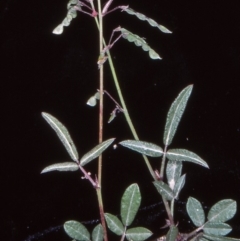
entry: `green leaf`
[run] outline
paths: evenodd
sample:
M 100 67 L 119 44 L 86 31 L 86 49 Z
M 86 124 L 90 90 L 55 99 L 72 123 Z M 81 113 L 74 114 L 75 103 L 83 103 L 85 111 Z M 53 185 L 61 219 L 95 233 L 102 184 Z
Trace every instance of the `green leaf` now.
M 182 162 L 170 161 L 167 162 L 166 170 L 166 174 L 169 186 L 172 190 L 173 190 L 175 186 L 178 179 L 180 178 L 182 170 Z
M 123 38 L 128 40 L 130 42 L 134 42 L 136 46 L 142 46 L 142 49 L 145 51 L 149 51 L 149 54 L 150 58 L 155 59 L 161 59 L 161 57 L 151 48 L 150 47 L 143 38 L 139 37 L 138 35 L 134 34 L 126 29 L 121 27 L 119 31 L 121 31 L 122 35 Z
M 41 174 L 44 173 L 54 171 L 77 171 L 79 168 L 77 164 L 72 162 L 65 162 L 63 163 L 59 163 L 51 165 L 48 166 L 44 168 L 41 172 Z
M 147 21 L 151 26 L 156 27 L 161 31 L 165 33 L 173 33 L 165 27 L 159 24 L 155 21 L 152 19 L 145 16 L 145 15 L 135 11 L 133 9 L 129 8 L 123 8 L 122 10 L 128 13 L 128 14 L 137 16 L 140 20 Z
M 88 231 L 85 226 L 80 223 L 76 221 L 71 220 L 64 223 L 64 229 L 65 231 L 70 237 L 80 241 L 90 241 L 90 235 Z
M 188 214 L 195 226 L 199 227 L 203 225 L 205 221 L 205 216 L 204 211 L 200 202 L 196 199 L 192 197 L 189 197 L 186 205 L 187 211 Z
M 57 26 L 52 32 L 53 33 L 59 35 L 63 33 L 64 27 L 69 26 L 73 18 L 76 18 L 77 14 L 77 10 L 75 8 L 81 9 L 81 5 L 79 1 L 75 0 L 70 0 L 67 6 L 68 11 L 66 16 L 62 22 L 62 23 Z
M 103 229 L 101 224 L 99 224 L 93 229 L 92 236 L 92 241 L 103 241 Z
M 108 228 L 114 233 L 120 236 L 121 235 L 124 233 L 124 228 L 120 220 L 115 216 L 111 214 L 107 213 L 104 214 L 105 218 L 105 219 L 107 223 Z
M 208 164 L 202 159 L 197 155 L 194 153 L 184 149 L 169 149 L 166 154 L 166 156 L 169 160 L 174 161 L 186 161 L 194 163 L 200 165 L 204 167 L 209 168 Z
M 225 223 L 219 223 L 211 222 L 207 222 L 204 226 L 203 230 L 205 234 L 207 234 L 219 236 L 224 236 L 228 234 L 232 230 L 231 226 Z
M 228 237 L 224 237 L 213 235 L 205 234 L 204 232 L 203 237 L 204 237 L 208 239 L 208 240 L 215 241 L 239 241 L 240 239 L 232 238 Z
M 157 190 L 160 194 L 161 195 L 166 198 L 166 199 L 170 201 L 174 198 L 174 194 L 170 187 L 168 185 L 161 181 L 154 181 L 153 183 Z
M 51 32 L 57 35 L 59 35 L 63 33 L 64 26 L 62 25 L 64 24 L 60 24 L 55 28 L 53 28 L 55 29 Z
M 111 138 L 113 139 L 109 139 L 103 142 L 96 146 L 84 155 L 80 160 L 81 167 L 82 166 L 83 166 L 90 162 L 91 161 L 96 158 L 100 155 L 101 155 L 102 152 L 110 146 L 115 139 L 116 138 Z
M 47 122 L 54 130 L 63 144 L 65 148 L 69 154 L 72 159 L 76 162 L 78 162 L 78 157 L 79 159 L 78 153 L 75 146 L 67 129 L 60 121 L 48 113 L 42 112 L 42 115 L 43 117 Z
M 235 201 L 231 199 L 226 199 L 218 202 L 214 205 L 212 207 L 209 212 L 207 217 L 210 222 L 223 222 L 227 221 L 233 217 L 235 215 L 237 206 Z
M 87 102 L 87 105 L 92 106 L 92 107 L 95 106 L 97 102 L 95 96 L 93 96 L 89 98 Z
M 137 184 L 132 184 L 126 189 L 122 197 L 121 202 L 121 215 L 122 221 L 125 226 L 129 226 L 132 222 L 133 221 L 138 210 L 140 205 L 141 200 L 141 196 L 139 188 Z
M 137 228 L 132 228 L 127 230 L 126 232 L 126 236 L 127 240 L 132 241 L 130 240 L 135 241 L 141 241 L 145 240 L 151 236 L 152 234 L 153 233 L 149 230 L 145 228 L 141 227 L 135 227 Z
M 179 123 L 181 119 L 183 113 L 185 109 L 187 102 L 192 90 L 193 85 L 189 85 L 185 89 L 184 88 L 172 104 L 169 110 L 167 117 L 164 134 L 164 138 L 163 139 L 164 145 L 169 146 L 171 143 L 177 129 Z
M 178 232 L 178 228 L 175 226 L 171 226 L 166 236 L 166 241 L 175 241 L 177 238 Z
M 185 174 L 181 176 L 177 181 L 173 191 L 174 193 L 174 198 L 177 199 L 178 199 L 179 194 L 183 187 L 185 183 L 185 180 L 186 174 Z
M 123 146 L 138 152 L 144 155 L 152 157 L 158 157 L 162 156 L 163 152 L 162 148 L 154 144 L 147 142 L 140 141 L 136 140 L 126 140 L 119 143 L 119 144 Z

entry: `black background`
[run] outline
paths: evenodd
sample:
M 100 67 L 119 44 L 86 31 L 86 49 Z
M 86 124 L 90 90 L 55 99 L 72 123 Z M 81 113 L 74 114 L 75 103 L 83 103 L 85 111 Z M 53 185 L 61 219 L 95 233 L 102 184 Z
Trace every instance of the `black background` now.
M 70 173 L 52 173 L 40 175 L 41 170 L 48 165 L 58 162 L 69 160 L 68 154 L 54 133 L 41 116 L 42 111 L 49 112 L 66 125 L 78 149 L 80 156 L 96 145 L 98 140 L 98 109 L 86 106 L 86 101 L 98 89 L 98 71 L 96 63 L 98 56 L 98 37 L 94 20 L 86 15 L 79 14 L 59 37 L 50 32 L 65 18 L 67 1 L 56 1 L 2 0 L 0 4 L 1 112 L 1 220 L 1 239 L 15 241 L 56 240 L 70 240 L 64 233 L 60 225 L 71 219 L 93 223 L 98 219 L 98 210 L 95 191 L 87 181 L 83 180 L 78 172 Z M 143 13 L 172 30 L 174 34 L 164 34 L 134 17 L 118 11 L 104 18 L 105 27 L 104 34 L 108 40 L 112 30 L 120 25 L 141 36 L 145 37 L 150 46 L 160 54 L 163 60 L 151 60 L 146 52 L 122 39 L 111 49 L 114 62 L 130 114 L 141 139 L 161 145 L 166 115 L 171 103 L 182 89 L 190 84 L 194 84 L 193 91 L 171 148 L 185 148 L 196 153 L 209 163 L 210 170 L 185 162 L 183 172 L 187 174 L 186 184 L 176 207 L 176 218 L 180 223 L 180 230 L 187 231 L 192 229 L 185 212 L 185 203 L 188 196 L 193 196 L 202 202 L 207 211 L 213 204 L 222 199 L 231 198 L 240 202 L 240 101 L 240 70 L 240 29 L 239 4 L 237 0 L 227 1 L 154 0 L 122 1 L 115 0 L 113 6 L 129 4 L 131 8 Z M 158 228 L 164 224 L 165 215 L 158 195 L 151 183 L 151 179 L 140 156 L 118 146 L 116 150 L 110 149 L 105 152 L 103 172 L 103 195 L 106 211 L 115 214 L 119 213 L 121 195 L 129 184 L 137 182 L 143 195 L 142 208 L 135 224 L 146 226 L 155 232 L 163 232 Z M 116 142 L 133 138 L 121 113 L 111 124 L 106 124 L 104 138 L 117 137 Z M 105 68 L 105 88 L 118 100 L 107 62 Z M 229 235 L 240 238 L 240 215 L 239 211 L 230 223 L 235 230 Z M 109 99 L 105 98 L 105 124 L 114 105 Z M 92 173 L 96 173 L 96 161 L 87 166 Z M 151 159 L 154 168 L 158 168 L 159 162 Z

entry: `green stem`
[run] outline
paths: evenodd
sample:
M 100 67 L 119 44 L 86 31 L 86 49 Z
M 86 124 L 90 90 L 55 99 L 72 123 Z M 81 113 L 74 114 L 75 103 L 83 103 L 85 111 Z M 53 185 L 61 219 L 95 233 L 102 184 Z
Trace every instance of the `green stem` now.
M 119 83 L 114 66 L 111 55 L 109 51 L 107 51 L 108 59 L 111 71 L 113 78 L 118 94 L 121 104 L 121 105 L 124 110 L 124 115 L 132 133 L 135 139 L 135 140 L 139 140 L 139 138 L 133 124 L 127 109 L 122 93 Z M 150 173 L 154 180 L 157 180 L 156 176 L 147 157 L 144 154 L 143 156 L 144 160 Z M 100 24 L 97 19 L 98 18 L 95 18 L 96 24 L 100 32 Z M 103 37 L 103 43 L 105 47 L 106 45 L 106 43 Z
M 108 58 L 108 59 L 114 82 L 117 90 L 121 105 L 124 110 L 124 114 L 127 122 L 133 135 L 135 139 L 135 140 L 139 140 L 139 138 L 133 124 L 129 114 L 128 111 L 127 107 L 124 100 L 121 89 L 119 83 L 116 73 L 111 56 L 110 52 L 108 51 L 107 50 Z M 157 180 L 154 172 L 148 159 L 144 154 L 143 156 L 144 160 L 147 166 L 150 173 L 154 180 Z

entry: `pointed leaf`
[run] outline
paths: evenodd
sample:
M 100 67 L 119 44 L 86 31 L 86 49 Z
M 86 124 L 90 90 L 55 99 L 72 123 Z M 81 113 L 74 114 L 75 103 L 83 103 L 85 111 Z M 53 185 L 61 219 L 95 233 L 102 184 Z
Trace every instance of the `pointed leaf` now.
M 178 179 L 180 178 L 182 170 L 182 162 L 172 161 L 168 161 L 167 163 L 166 170 L 166 174 L 168 182 L 169 185 L 172 190 L 173 190 L 175 186 Z
M 103 229 L 101 224 L 98 224 L 94 229 L 92 233 L 92 241 L 103 241 Z
M 218 236 L 224 236 L 228 234 L 232 230 L 231 226 L 225 223 L 219 223 L 211 222 L 207 222 L 204 226 L 203 230 L 205 234 L 210 234 Z
M 153 233 L 149 230 L 145 228 L 141 227 L 135 227 L 137 228 L 132 228 L 127 230 L 126 232 L 126 236 L 127 240 L 132 241 L 130 240 L 135 241 L 143 241 L 150 237 L 152 234 Z
M 101 155 L 102 152 L 110 146 L 115 139 L 116 138 L 111 138 L 113 139 L 109 139 L 103 142 L 96 146 L 88 152 L 81 158 L 80 162 L 81 166 L 83 166 L 90 162 L 91 161 L 96 158 L 100 155 Z
M 153 157 L 158 157 L 162 156 L 163 152 L 162 148 L 154 144 L 147 142 L 140 141 L 136 140 L 126 140 L 119 143 L 119 144 L 123 146 L 138 152 L 144 155 L 150 156 Z
M 166 156 L 169 160 L 174 161 L 186 161 L 194 163 L 200 165 L 204 167 L 209 168 L 208 164 L 201 158 L 197 155 L 194 153 L 184 149 L 169 149 L 166 154 Z
M 183 113 L 185 109 L 187 102 L 192 90 L 193 85 L 189 85 L 185 89 L 184 88 L 172 104 L 169 110 L 167 117 L 164 134 L 164 140 L 163 138 L 164 145 L 169 146 L 171 143 L 177 129 L 179 123 L 181 119 Z
M 143 38 L 139 37 L 138 35 L 134 34 L 126 29 L 122 28 L 120 28 L 119 31 L 121 31 L 122 35 L 123 38 L 128 40 L 130 42 L 134 42 L 136 46 L 142 46 L 142 49 L 145 51 L 149 51 L 149 54 L 150 58 L 155 59 L 161 59 L 161 57 L 151 48 L 150 47 Z
M 88 231 L 85 226 L 80 223 L 76 221 L 71 220 L 64 223 L 64 229 L 67 234 L 72 238 L 77 240 L 86 241 L 90 241 L 90 235 Z
M 115 216 L 111 214 L 107 213 L 104 214 L 105 218 L 105 219 L 107 223 L 108 228 L 114 233 L 118 235 L 122 235 L 124 232 L 124 228 L 120 220 Z
M 173 241 L 177 240 L 178 230 L 179 229 L 175 226 L 171 226 L 168 232 L 166 237 L 166 241 Z
M 121 202 L 121 215 L 122 221 L 125 226 L 129 226 L 131 224 L 135 217 L 140 205 L 141 200 L 141 196 L 139 188 L 137 184 L 132 184 L 126 189 L 122 197 Z
M 78 162 L 78 153 L 75 146 L 67 129 L 60 121 L 48 113 L 42 112 L 42 115 L 43 117 L 54 130 L 63 144 L 65 148 L 69 154 L 72 159 L 76 162 Z
M 177 199 L 178 199 L 179 194 L 183 187 L 185 183 L 185 180 L 186 174 L 185 174 L 181 176 L 177 181 L 173 191 L 174 193 L 174 198 Z
M 206 234 L 204 232 L 203 237 L 204 237 L 208 240 L 213 241 L 239 241 L 240 239 L 233 238 L 227 237 L 223 237 L 214 235 Z
M 166 199 L 170 201 L 174 198 L 174 194 L 170 187 L 165 183 L 161 181 L 154 181 L 153 183 L 157 190 L 160 194 L 161 195 L 166 198 Z
M 63 162 L 65 163 L 61 163 L 53 164 L 44 168 L 41 172 L 41 174 L 44 173 L 54 171 L 77 171 L 79 168 L 77 164 L 72 162 Z
M 192 197 L 189 197 L 186 205 L 187 211 L 188 214 L 195 226 L 199 227 L 203 225 L 205 221 L 205 216 L 204 211 L 200 202 L 196 199 Z
M 161 25 L 160 25 L 155 21 L 153 19 L 149 18 L 143 14 L 140 13 L 130 8 L 123 8 L 122 10 L 126 12 L 131 15 L 134 15 L 140 19 L 140 20 L 147 21 L 151 26 L 156 27 L 161 31 L 165 33 L 173 33 L 165 27 Z
M 223 222 L 227 221 L 233 217 L 235 215 L 237 206 L 236 203 L 236 201 L 230 199 L 226 199 L 218 202 L 214 205 L 212 207 L 209 212 L 207 217 L 209 221 L 214 222 Z

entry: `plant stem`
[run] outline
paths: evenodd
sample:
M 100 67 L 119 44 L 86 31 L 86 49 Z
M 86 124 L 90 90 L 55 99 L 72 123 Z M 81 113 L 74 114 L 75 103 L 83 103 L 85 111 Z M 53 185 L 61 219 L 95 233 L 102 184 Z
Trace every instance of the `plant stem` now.
M 139 140 L 139 138 L 133 124 L 127 109 L 127 107 L 124 100 L 119 83 L 116 73 L 111 56 L 110 52 L 108 51 L 107 50 L 108 59 L 110 67 L 112 74 L 114 80 L 115 86 L 117 90 L 121 105 L 124 110 L 124 114 L 127 122 L 133 135 L 135 139 L 135 140 Z M 154 172 L 147 157 L 144 154 L 143 156 L 144 160 L 147 166 L 150 173 L 154 180 L 157 180 Z
M 101 189 L 102 191 L 102 184 L 101 186 L 102 180 L 102 155 L 100 155 L 98 159 L 98 182 L 99 188 L 96 189 L 97 193 L 99 207 L 101 222 L 103 229 L 103 231 L 104 241 L 108 241 L 107 233 L 107 229 L 104 214 L 104 208 L 102 198 L 102 194 Z M 102 143 L 103 139 L 103 65 L 99 65 L 99 92 L 100 96 L 99 107 L 99 143 Z M 99 33 L 99 53 L 100 51 L 99 58 L 103 57 L 102 56 L 103 44 L 103 30 L 102 17 L 101 0 L 98 0 L 98 5 Z

